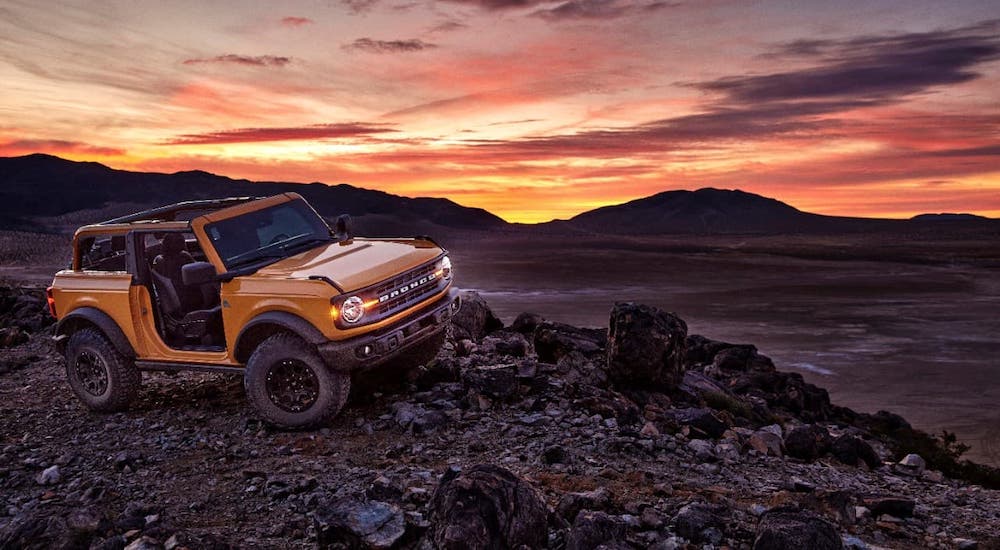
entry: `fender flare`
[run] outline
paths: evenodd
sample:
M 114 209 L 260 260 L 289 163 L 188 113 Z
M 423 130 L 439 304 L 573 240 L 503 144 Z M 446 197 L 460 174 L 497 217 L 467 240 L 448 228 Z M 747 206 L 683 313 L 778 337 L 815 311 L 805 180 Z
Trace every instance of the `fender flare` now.
M 132 358 L 136 357 L 134 349 L 125 334 L 111 316 L 97 308 L 86 306 L 75 309 L 59 320 L 55 330 L 56 336 L 68 336 L 78 328 L 80 324 L 93 325 L 101 332 L 124 357 Z M 65 339 L 61 339 L 60 351 L 64 351 Z
M 237 337 L 233 351 L 234 358 L 244 364 L 260 340 L 258 331 L 266 327 L 276 327 L 295 334 L 310 344 L 317 345 L 329 340 L 310 322 L 295 314 L 282 311 L 269 311 L 256 316 L 244 325 Z

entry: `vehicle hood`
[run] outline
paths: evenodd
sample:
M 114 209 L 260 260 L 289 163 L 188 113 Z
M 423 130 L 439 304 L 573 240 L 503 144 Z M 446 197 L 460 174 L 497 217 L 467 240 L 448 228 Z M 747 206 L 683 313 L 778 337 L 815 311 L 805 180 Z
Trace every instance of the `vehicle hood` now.
M 281 260 L 262 268 L 255 273 L 256 277 L 307 279 L 311 277 L 327 277 L 346 292 L 362 288 L 392 277 L 432 260 L 444 251 L 427 240 L 379 240 L 355 239 L 345 244 L 335 242 L 320 246 Z

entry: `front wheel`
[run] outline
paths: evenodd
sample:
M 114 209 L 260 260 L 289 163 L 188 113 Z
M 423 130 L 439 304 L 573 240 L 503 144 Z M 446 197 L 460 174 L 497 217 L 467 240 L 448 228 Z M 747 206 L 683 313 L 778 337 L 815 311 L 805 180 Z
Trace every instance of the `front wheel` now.
M 67 343 L 66 352 L 66 370 L 69 383 L 76 396 L 90 409 L 102 412 L 111 412 L 124 410 L 137 394 L 141 381 L 141 375 L 132 361 L 121 354 L 100 331 L 90 328 L 86 328 L 74 332 Z
M 350 375 L 330 370 L 312 346 L 296 336 L 280 332 L 264 340 L 255 350 L 247 363 L 244 382 L 248 400 L 260 416 L 269 423 L 283 428 L 302 428 L 320 425 L 334 417 L 345 405 L 350 389 Z

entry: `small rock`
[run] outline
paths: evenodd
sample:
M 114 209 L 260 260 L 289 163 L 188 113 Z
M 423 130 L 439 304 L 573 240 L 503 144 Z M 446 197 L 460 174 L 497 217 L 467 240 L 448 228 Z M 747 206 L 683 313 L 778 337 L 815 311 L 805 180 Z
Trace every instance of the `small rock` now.
M 813 514 L 786 508 L 779 508 L 766 513 L 759 524 L 753 546 L 753 550 L 843 550 L 843 542 L 835 526 L 831 523 Z
M 61 473 L 58 465 L 53 465 L 44 470 L 36 476 L 36 482 L 40 485 L 53 485 L 58 483 L 61 479 Z
M 653 423 L 649 421 L 646 421 L 639 433 L 644 437 L 650 438 L 654 438 L 660 435 L 659 431 Z
M 722 508 L 701 503 L 689 503 L 680 509 L 674 519 L 677 533 L 690 540 L 698 542 L 706 540 L 704 532 L 711 528 L 719 529 L 725 525 L 725 519 L 721 514 Z
M 583 511 L 576 516 L 569 534 L 566 546 L 566 550 L 588 550 L 623 541 L 625 537 L 626 525 L 621 519 L 615 518 L 603 512 L 595 511 Z
M 149 536 L 141 536 L 133 541 L 124 548 L 124 550 L 162 550 L 163 546 L 155 539 Z
M 912 516 L 916 504 L 914 500 L 906 497 L 890 496 L 871 496 L 862 499 L 864 506 L 868 508 L 873 516 L 890 515 L 899 518 L 906 518 Z
M 564 494 L 560 499 L 557 506 L 557 514 L 572 523 L 581 510 L 605 510 L 611 505 L 611 496 L 608 490 L 604 487 L 599 487 L 593 491 L 581 492 L 572 492 Z
M 378 501 L 358 501 L 350 499 L 342 499 L 316 510 L 314 514 L 314 523 L 317 535 L 317 543 L 321 546 L 328 546 L 338 542 L 347 542 L 357 547 L 375 550 L 391 548 L 405 534 L 405 518 L 400 509 L 393 505 Z
M 914 477 L 918 477 L 922 475 L 926 468 L 926 462 L 920 455 L 914 454 L 908 454 L 894 466 L 894 471 L 901 474 Z
M 747 441 L 747 446 L 766 456 L 775 456 L 779 457 L 783 456 L 782 448 L 783 444 L 782 438 L 770 431 L 766 431 L 762 429 L 752 434 Z
M 702 462 L 713 462 L 717 459 L 714 451 L 715 445 L 708 441 L 699 439 L 695 439 L 688 442 L 687 447 L 694 452 L 696 459 Z

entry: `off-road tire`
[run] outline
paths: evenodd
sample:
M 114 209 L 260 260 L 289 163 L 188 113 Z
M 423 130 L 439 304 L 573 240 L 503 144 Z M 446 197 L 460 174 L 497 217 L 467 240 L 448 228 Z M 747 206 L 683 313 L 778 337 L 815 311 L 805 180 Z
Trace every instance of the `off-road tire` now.
M 125 410 L 138 393 L 141 382 L 141 374 L 132 360 L 121 354 L 101 332 L 92 328 L 85 328 L 74 332 L 70 337 L 65 351 L 67 380 L 76 397 L 90 409 L 101 412 L 112 412 Z M 99 379 L 94 381 L 94 376 L 87 376 L 81 373 L 88 370 Z
M 349 374 L 329 369 L 313 347 L 297 336 L 286 333 L 278 333 L 267 338 L 254 350 L 247 363 L 244 379 L 244 385 L 248 400 L 259 416 L 269 423 L 277 427 L 295 429 L 319 426 L 336 416 L 346 403 L 350 390 L 351 379 Z M 296 370 L 316 385 L 315 396 L 304 410 L 290 410 L 272 399 L 273 392 L 269 388 L 269 375 L 275 375 L 274 368 L 289 368 L 285 363 L 291 363 Z

